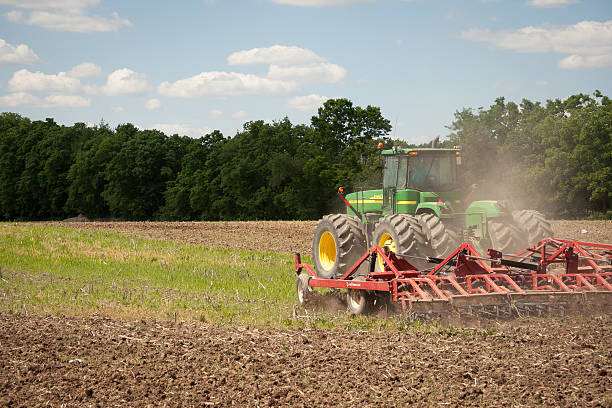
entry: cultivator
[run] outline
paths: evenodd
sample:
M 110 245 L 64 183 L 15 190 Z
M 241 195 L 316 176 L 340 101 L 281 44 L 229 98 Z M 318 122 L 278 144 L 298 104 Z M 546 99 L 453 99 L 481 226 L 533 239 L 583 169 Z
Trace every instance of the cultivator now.
M 298 297 L 301 304 L 306 304 L 313 288 L 347 289 L 347 304 L 349 312 L 356 314 L 366 313 L 376 307 L 401 305 L 401 309 L 417 317 L 443 317 L 448 314 L 499 317 L 557 314 L 596 308 L 609 312 L 612 298 L 612 245 L 548 238 L 512 255 L 505 255 L 491 248 L 484 257 L 469 243 L 463 243 L 445 258 L 423 257 L 392 252 L 388 247 L 373 246 L 351 267 L 341 276 L 329 279 L 319 277 L 312 267 L 302 262 L 299 254 L 295 254 L 295 270 L 298 277 L 297 285 Z M 418 269 L 412 264 L 424 260 L 433 266 L 428 269 Z

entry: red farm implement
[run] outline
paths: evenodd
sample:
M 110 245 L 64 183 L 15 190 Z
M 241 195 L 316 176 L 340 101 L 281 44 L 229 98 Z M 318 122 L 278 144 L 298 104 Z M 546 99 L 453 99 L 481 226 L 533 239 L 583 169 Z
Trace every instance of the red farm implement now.
M 548 238 L 512 255 L 505 255 L 490 248 L 484 257 L 469 243 L 463 243 L 445 258 L 423 257 L 392 253 L 388 247 L 372 246 L 344 275 L 334 278 L 320 278 L 312 267 L 302 262 L 299 254 L 295 254 L 295 271 L 298 277 L 297 284 L 298 300 L 303 305 L 307 304 L 309 297 L 314 295 L 313 288 L 347 289 L 347 306 L 350 313 L 357 314 L 367 313 L 376 305 L 399 306 L 404 310 L 416 316 L 441 317 L 449 313 L 496 317 L 554 314 L 596 308 L 609 311 L 612 298 L 612 245 Z M 433 268 L 419 270 L 410 263 L 412 259 L 427 260 Z

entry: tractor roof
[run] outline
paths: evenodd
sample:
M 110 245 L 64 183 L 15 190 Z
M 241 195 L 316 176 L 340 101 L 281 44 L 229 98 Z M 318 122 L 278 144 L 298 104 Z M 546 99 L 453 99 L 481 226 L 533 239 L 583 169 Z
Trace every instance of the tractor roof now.
M 461 147 L 451 148 L 405 148 L 395 147 L 391 149 L 382 150 L 382 155 L 409 154 L 414 151 L 413 155 L 420 153 L 424 154 L 431 153 L 439 153 L 458 154 L 455 152 L 461 152 Z

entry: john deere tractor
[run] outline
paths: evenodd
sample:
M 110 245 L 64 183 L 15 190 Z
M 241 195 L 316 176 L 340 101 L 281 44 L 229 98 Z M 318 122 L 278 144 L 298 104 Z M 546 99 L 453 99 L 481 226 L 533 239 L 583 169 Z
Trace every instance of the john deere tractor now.
M 457 178 L 462 159 L 460 148 L 418 148 L 412 149 L 395 148 L 381 151 L 384 162 L 383 189 L 353 192 L 343 197 L 348 204 L 346 213 L 326 215 L 319 221 L 314 234 L 313 249 L 315 266 L 319 277 L 332 278 L 343 275 L 372 245 L 387 246 L 392 252 L 415 256 L 408 261 L 417 267 L 425 265 L 419 258 L 429 256 L 444 257 L 462 242 L 469 242 L 480 251 L 490 248 L 509 254 L 547 237 L 552 237 L 552 228 L 541 213 L 531 210 L 510 211 L 506 201 L 470 201 L 470 195 L 459 190 Z

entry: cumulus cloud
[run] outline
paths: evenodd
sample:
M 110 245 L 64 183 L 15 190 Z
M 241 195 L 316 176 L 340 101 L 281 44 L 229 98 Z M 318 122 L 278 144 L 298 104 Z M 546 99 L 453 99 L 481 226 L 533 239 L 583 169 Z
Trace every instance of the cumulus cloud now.
M 593 55 L 589 56 L 575 55 L 571 55 L 560 60 L 557 64 L 558 67 L 564 69 L 572 69 L 595 68 L 601 68 L 612 67 L 612 53 L 607 55 Z
M 315 82 L 322 83 L 335 83 L 343 80 L 346 76 L 346 69 L 330 62 L 308 49 L 292 46 L 275 45 L 267 48 L 256 48 L 233 53 L 228 58 L 229 65 L 269 64 L 268 73 L 264 76 L 244 73 L 216 71 L 204 72 L 194 76 L 172 82 L 165 81 L 159 85 L 158 92 L 163 95 L 175 97 L 188 98 L 200 97 L 205 95 L 228 96 L 251 94 L 281 94 L 295 91 L 301 83 Z
M 585 68 L 609 66 L 609 58 L 612 54 L 612 20 L 604 22 L 590 21 L 583 21 L 573 25 L 561 26 L 542 26 L 536 27 L 530 26 L 514 30 L 494 31 L 473 28 L 460 34 L 463 39 L 478 42 L 484 42 L 502 48 L 519 52 L 552 52 L 571 55 L 558 63 L 559 68 Z
M 247 117 L 248 116 L 247 112 L 243 111 L 237 111 L 231 115 L 232 118 L 237 119 L 243 119 Z
M 99 32 L 116 31 L 125 26 L 131 26 L 132 24 L 129 20 L 122 18 L 115 12 L 108 18 L 97 16 L 90 16 L 77 12 L 53 11 L 33 11 L 27 16 L 20 14 L 5 15 L 12 21 L 59 31 L 85 32 Z
M 0 0 L 0 4 L 5 4 L 24 9 L 31 10 L 26 13 L 16 10 L 10 11 L 4 14 L 5 18 L 12 22 L 38 26 L 48 29 L 62 31 L 85 32 L 99 32 L 116 31 L 123 27 L 127 27 L 133 24 L 127 19 L 119 17 L 118 13 L 113 12 L 109 18 L 98 16 L 91 16 L 87 14 L 87 8 L 98 5 L 99 0 L 54 0 L 50 1 L 36 0 L 16 1 L 18 0 Z
M 0 39 L 0 65 L 20 64 L 31 65 L 39 63 L 40 59 L 27 45 L 22 44 L 15 46 L 8 43 L 3 39 Z
M 104 94 L 112 96 L 130 94 L 140 94 L 144 93 L 150 89 L 150 87 L 145 74 L 134 72 L 132 69 L 124 68 L 115 71 L 108 75 L 106 84 L 100 89 Z
M 98 0 L 0 0 L 0 4 L 16 6 L 16 7 L 32 9 L 82 9 L 98 5 L 100 1 Z
M 301 82 L 317 82 L 334 83 L 342 81 L 346 76 L 346 69 L 338 65 L 325 62 L 327 63 L 319 63 L 297 66 L 290 66 L 272 65 L 269 67 L 268 76 L 270 78 L 296 81 Z
M 0 106 L 15 107 L 23 106 L 30 107 L 38 107 L 49 108 L 54 107 L 77 108 L 90 106 L 90 100 L 78 95 L 51 95 L 44 98 L 40 98 L 25 92 L 18 92 L 7 95 L 0 96 Z
M 149 110 L 157 110 L 161 108 L 161 103 L 159 99 L 154 98 L 149 100 L 145 103 L 145 108 Z
M 45 74 L 41 72 L 32 72 L 26 69 L 22 69 L 14 73 L 8 83 L 9 90 L 16 92 L 57 92 L 78 93 L 81 89 L 81 85 L 79 80 L 68 76 L 64 71 L 57 74 Z
M 67 72 L 68 76 L 75 78 L 86 78 L 99 76 L 102 72 L 101 67 L 93 63 L 89 62 L 84 62 L 84 63 L 77 65 Z
M 561 8 L 566 7 L 570 5 L 579 3 L 581 0 L 530 0 L 525 3 L 530 7 L 547 8 Z
M 172 135 L 176 134 L 181 135 L 186 135 L 192 137 L 198 137 L 211 132 L 209 128 L 200 128 L 189 125 L 181 124 L 161 124 L 155 124 L 150 127 L 153 129 L 159 130 L 167 135 Z
M 366 3 L 374 2 L 377 0 L 271 0 L 278 4 L 306 7 L 322 7 L 345 6 L 349 6 Z
M 125 111 L 123 110 L 125 109 L 121 106 L 115 106 L 111 107 L 112 111 L 118 113 Z
M 287 105 L 294 109 L 306 112 L 314 111 L 324 104 L 324 102 L 328 99 L 327 97 L 315 94 L 309 94 L 311 95 L 297 96 L 292 98 L 287 101 Z
M 227 58 L 228 64 L 233 65 L 262 64 L 270 64 L 293 65 L 317 62 L 321 62 L 325 60 L 309 49 L 302 48 L 295 46 L 288 46 L 275 45 L 265 48 L 255 48 L 248 50 L 241 51 L 233 53 Z
M 296 89 L 296 84 L 291 82 L 284 81 L 265 78 L 257 75 L 231 72 L 203 72 L 197 75 L 171 83 L 166 81 L 160 84 L 158 88 L 159 93 L 166 96 L 186 98 L 191 98 L 212 95 L 222 96 L 227 95 L 260 94 L 267 94 L 286 93 Z
M 210 115 L 214 118 L 218 118 L 223 115 L 223 111 L 222 111 L 218 109 L 213 109 L 211 110 L 210 111 Z

